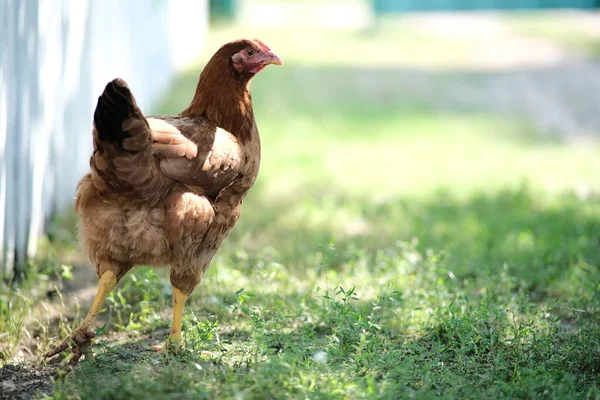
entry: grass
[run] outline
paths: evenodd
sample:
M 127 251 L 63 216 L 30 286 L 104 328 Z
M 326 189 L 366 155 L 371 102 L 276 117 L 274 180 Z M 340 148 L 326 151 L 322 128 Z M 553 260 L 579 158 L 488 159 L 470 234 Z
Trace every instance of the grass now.
M 185 308 L 184 349 L 179 355 L 157 355 L 148 347 L 165 339 L 170 325 L 170 287 L 164 270 L 139 269 L 129 274 L 109 298 L 95 347 L 96 365 L 85 361 L 66 379 L 55 379 L 52 399 L 108 399 L 153 398 L 317 399 L 380 398 L 600 398 L 600 201 L 597 171 L 600 148 L 596 142 L 579 147 L 539 135 L 526 120 L 469 110 L 449 112 L 409 96 L 399 88 L 377 79 L 382 70 L 345 59 L 319 64 L 318 59 L 329 60 L 327 46 L 317 44 L 308 58 L 303 47 L 284 46 L 286 67 L 266 69 L 253 84 L 253 99 L 263 142 L 263 161 L 258 182 L 246 199 L 241 219 Z M 81 275 L 83 270 L 60 265 L 80 263 L 73 252 L 73 221 L 68 217 L 54 228 L 45 264 L 33 264 L 38 271 L 22 287 L 0 298 L 0 319 L 9 334 L 3 355 L 5 362 L 22 361 L 24 348 L 37 355 L 75 326 L 86 309 L 73 312 L 61 290 L 51 292 L 57 300 L 48 300 L 45 288 L 56 284 L 52 274 L 67 283 Z M 183 108 L 194 89 L 198 67 L 179 77 L 159 111 L 175 112 Z M 387 32 L 371 34 L 371 52 L 387 46 Z M 211 49 L 233 33 L 226 28 L 212 34 Z M 280 31 L 258 33 L 282 42 L 290 39 Z M 352 53 L 354 40 L 346 38 L 345 49 Z M 41 317 L 44 306 L 59 312 Z

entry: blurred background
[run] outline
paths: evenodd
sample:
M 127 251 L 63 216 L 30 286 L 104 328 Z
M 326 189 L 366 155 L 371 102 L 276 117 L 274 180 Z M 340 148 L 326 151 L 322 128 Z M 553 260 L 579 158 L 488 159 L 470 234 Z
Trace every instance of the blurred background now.
M 242 217 L 197 291 L 196 306 L 243 286 L 255 288 L 258 298 L 277 291 L 294 299 L 324 282 L 357 285 L 364 299 L 373 298 L 391 282 L 405 294 L 403 306 L 415 315 L 439 304 L 449 304 L 457 293 L 505 299 L 498 309 L 511 302 L 515 292 L 547 305 L 558 299 L 579 310 L 598 309 L 600 276 L 600 16 L 598 0 L 136 0 L 128 1 L 50 0 L 0 0 L 0 261 L 5 281 L 55 282 L 65 294 L 66 309 L 93 297 L 97 278 L 76 246 L 76 221 L 71 210 L 76 182 L 87 169 L 91 148 L 91 122 L 95 102 L 107 81 L 118 76 L 127 80 L 145 113 L 178 113 L 189 104 L 202 66 L 223 43 L 241 37 L 260 38 L 285 60 L 285 66 L 268 68 L 252 81 L 254 108 L 263 144 L 263 159 L 258 181 L 247 198 Z M 582 313 L 563 311 L 572 322 Z M 155 286 L 169 291 L 150 276 L 143 275 Z M 157 294 L 168 304 L 168 293 Z M 435 302 L 425 293 L 436 293 Z
M 598 188 L 597 139 L 600 129 L 600 17 L 597 0 L 384 0 L 280 1 L 258 0 L 138 0 L 125 3 L 84 1 L 2 0 L 0 42 L 0 261 L 6 278 L 19 273 L 36 253 L 38 242 L 51 218 L 71 207 L 76 180 L 87 170 L 91 146 L 90 123 L 96 99 L 107 81 L 118 75 L 129 81 L 144 111 L 177 113 L 188 104 L 203 64 L 223 42 L 242 36 L 261 38 L 285 58 L 286 68 L 268 70 L 255 83 L 256 110 L 265 142 L 264 166 L 255 196 L 289 196 L 308 201 L 335 188 L 340 193 L 364 196 L 378 202 L 395 195 L 424 194 L 444 187 L 461 196 L 473 189 L 484 190 L 526 183 L 552 192 L 570 190 L 586 196 Z

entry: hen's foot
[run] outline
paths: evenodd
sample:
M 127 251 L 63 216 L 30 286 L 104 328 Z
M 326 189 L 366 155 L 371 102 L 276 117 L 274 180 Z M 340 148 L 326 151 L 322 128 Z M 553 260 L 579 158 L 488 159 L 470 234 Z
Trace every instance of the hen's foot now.
M 181 341 L 168 338 L 166 341 L 163 345 L 156 345 L 152 346 L 152 349 L 157 352 L 160 353 L 164 354 L 169 353 L 176 353 L 182 350 L 183 347 Z
M 79 361 L 81 357 L 85 354 L 87 359 L 93 362 L 93 355 L 91 349 L 92 340 L 91 339 L 95 337 L 95 331 L 90 325 L 81 325 L 66 339 L 58 346 L 44 354 L 44 357 L 49 358 L 53 357 L 70 347 L 71 351 L 71 357 L 68 363 L 68 369 L 72 370 Z

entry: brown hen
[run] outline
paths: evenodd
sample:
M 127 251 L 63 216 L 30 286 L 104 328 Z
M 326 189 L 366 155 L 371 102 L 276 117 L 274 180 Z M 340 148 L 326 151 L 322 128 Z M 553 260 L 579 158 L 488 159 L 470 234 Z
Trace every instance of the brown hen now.
M 200 281 L 216 252 L 239 218 L 242 199 L 256 180 L 260 161 L 260 140 L 254 117 L 250 92 L 250 80 L 268 64 L 282 65 L 282 60 L 260 41 L 243 39 L 224 44 L 212 57 L 201 74 L 191 105 L 179 115 L 144 117 L 126 83 L 119 79 L 110 82 L 99 99 L 94 115 L 93 143 L 94 149 L 90 162 L 91 170 L 78 184 L 75 207 L 80 223 L 80 240 L 100 278 L 98 292 L 84 321 L 64 342 L 46 354 L 49 358 L 71 346 L 72 356 L 69 365 L 74 366 L 84 353 L 90 353 L 96 317 L 107 295 L 130 269 L 137 265 L 169 266 L 174 305 L 172 329 L 167 343 L 181 341 L 181 321 L 183 304 Z

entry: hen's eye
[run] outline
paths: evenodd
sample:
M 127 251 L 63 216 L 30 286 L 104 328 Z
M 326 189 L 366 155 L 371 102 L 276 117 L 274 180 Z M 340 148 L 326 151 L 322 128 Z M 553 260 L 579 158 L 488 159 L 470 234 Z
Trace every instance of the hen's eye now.
M 245 56 L 251 57 L 255 55 L 255 51 L 252 49 L 248 49 L 249 50 L 246 50 L 245 54 L 247 55 Z

